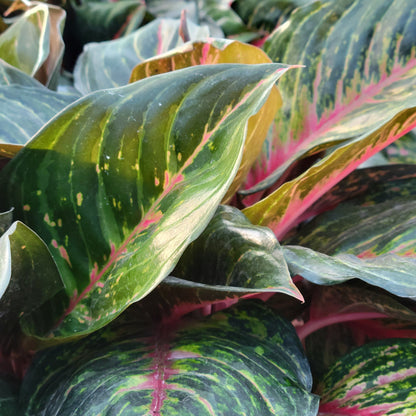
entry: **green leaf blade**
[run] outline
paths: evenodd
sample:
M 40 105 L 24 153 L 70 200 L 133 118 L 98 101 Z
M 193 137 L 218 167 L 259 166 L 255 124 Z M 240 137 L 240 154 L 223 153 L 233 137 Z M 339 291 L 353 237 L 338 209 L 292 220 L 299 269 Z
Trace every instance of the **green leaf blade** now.
M 7 199 L 2 203 L 15 206 L 17 215 L 36 230 L 47 243 L 61 271 L 71 303 L 56 333 L 68 337 L 76 331 L 89 332 L 111 320 L 130 304 L 146 295 L 169 273 L 185 248 L 202 230 L 214 212 L 237 170 L 243 147 L 246 119 L 262 105 L 274 83 L 286 71 L 279 66 L 266 65 L 220 65 L 186 69 L 147 79 L 116 90 L 97 92 L 70 106 L 42 130 L 1 172 L 2 187 Z M 54 189 L 59 198 L 48 198 L 48 189 Z M 28 175 L 27 164 L 38 167 Z M 204 97 L 203 106 L 196 105 Z

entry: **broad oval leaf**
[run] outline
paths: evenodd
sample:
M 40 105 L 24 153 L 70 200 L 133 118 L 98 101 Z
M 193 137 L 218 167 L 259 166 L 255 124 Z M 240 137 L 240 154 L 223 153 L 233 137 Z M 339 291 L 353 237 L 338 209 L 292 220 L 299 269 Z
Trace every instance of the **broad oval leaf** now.
M 158 19 L 122 38 L 105 42 L 87 44 L 77 61 L 74 71 L 74 86 L 84 94 L 101 89 L 122 86 L 127 84 L 132 70 L 139 62 L 172 49 L 184 43 L 179 34 L 180 20 L 166 19 Z M 191 39 L 208 37 L 209 33 L 207 29 L 188 22 L 187 24 Z
M 20 400 L 27 414 L 46 414 L 50 416 L 73 416 L 81 411 L 84 416 L 101 415 L 108 416 L 122 411 L 131 415 L 159 414 L 164 416 L 177 415 L 248 415 L 252 416 L 283 415 L 316 416 L 319 398 L 310 393 L 311 381 L 308 364 L 293 327 L 288 322 L 260 303 L 246 302 L 202 320 L 188 319 L 173 325 L 149 323 L 143 326 L 134 321 L 128 324 L 119 323 L 113 332 L 107 328 L 83 340 L 45 351 L 37 356 L 23 383 Z
M 292 281 L 279 244 L 272 232 L 266 227 L 253 226 L 239 210 L 226 206 L 220 206 L 215 215 L 204 231 L 185 251 L 172 274 L 177 277 L 187 280 L 208 285 L 223 286 L 223 289 L 231 292 L 235 290 L 265 292 L 281 292 L 302 300 L 304 299 Z
M 261 107 L 274 84 L 282 73 L 281 65 L 227 65 L 223 64 L 186 69 L 154 77 L 117 89 L 96 92 L 68 107 L 48 123 L 20 153 L 0 172 L 1 204 L 16 207 L 16 216 L 35 229 L 47 243 L 60 269 L 71 303 L 55 333 L 64 336 L 92 331 L 114 318 L 124 309 L 150 292 L 173 268 L 186 246 L 203 231 L 237 171 L 243 147 L 247 119 Z
M 4 32 L 0 36 L 0 58 L 29 75 L 34 76 L 45 61 L 49 54 L 49 13 L 48 8 L 45 4 L 40 4 L 35 7 L 27 11 L 12 25 Z
M 379 128 L 391 119 L 400 111 L 416 105 L 415 87 L 416 83 L 416 38 L 413 28 L 416 23 L 413 0 L 381 0 L 374 3 L 364 0 L 317 1 L 296 10 L 287 22 L 279 27 L 265 45 L 265 50 L 274 61 L 305 65 L 305 69 L 291 72 L 279 85 L 284 103 L 275 120 L 275 133 L 264 149 L 264 153 L 248 178 L 246 186 L 252 192 L 270 187 L 297 159 L 320 151 L 328 147 Z
M 353 351 L 334 364 L 324 378 L 322 383 L 318 387 L 318 392 L 321 396 L 321 402 L 319 410 L 319 416 L 329 415 L 333 416 L 340 415 L 349 415 L 360 416 L 376 414 L 385 415 L 413 415 L 416 408 L 416 371 L 414 358 L 416 353 L 416 341 L 409 339 L 391 339 L 365 345 Z
M 284 246 L 283 249 L 284 256 L 288 264 L 291 274 L 295 275 L 299 274 L 307 280 L 320 285 L 331 285 L 339 283 L 355 278 L 360 279 L 372 285 L 380 287 L 398 296 L 416 299 L 416 282 L 414 277 L 416 272 L 416 258 L 400 257 L 394 254 L 381 255 L 374 258 L 361 258 L 348 254 L 343 253 L 333 256 L 329 256 L 305 247 L 295 246 Z
M 270 58 L 260 49 L 254 46 L 235 41 L 212 38 L 206 41 L 189 42 L 164 54 L 140 63 L 133 70 L 129 82 L 133 82 L 151 76 L 196 65 L 202 65 L 228 63 L 258 64 L 271 62 Z M 227 203 L 234 195 L 245 179 L 249 170 L 261 151 L 262 145 L 276 113 L 281 104 L 281 97 L 276 87 L 272 89 L 268 99 L 259 112 L 249 119 L 245 148 L 239 170 L 232 184 L 224 197 L 223 203 Z M 287 71 L 287 65 L 283 69 Z

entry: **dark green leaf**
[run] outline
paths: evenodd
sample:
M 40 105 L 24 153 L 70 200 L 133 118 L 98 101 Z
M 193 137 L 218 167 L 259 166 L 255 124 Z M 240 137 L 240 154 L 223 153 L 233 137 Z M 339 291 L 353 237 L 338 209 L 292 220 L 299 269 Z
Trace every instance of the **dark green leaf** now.
M 37 231 L 47 244 L 61 272 L 71 303 L 67 311 L 59 319 L 61 324 L 55 333 L 61 336 L 71 336 L 76 332 L 89 332 L 104 325 L 129 305 L 149 293 L 173 268 L 187 245 L 201 233 L 215 211 L 237 171 L 244 143 L 247 119 L 261 108 L 275 82 L 283 74 L 282 65 L 224 65 L 189 68 L 154 77 L 117 89 L 100 91 L 90 95 L 68 107 L 42 129 L 26 147 L 0 172 L 1 204 L 6 207 L 15 206 L 17 217 Z
M 18 386 L 16 382 L 5 377 L 3 377 L 0 372 L 0 414 L 6 416 L 18 416 L 22 413 L 19 411 L 18 400 Z
M 373 415 L 413 415 L 416 408 L 416 371 L 414 358 L 416 353 L 416 341 L 409 339 L 390 339 L 366 345 L 355 350 L 333 365 L 318 388 L 318 392 L 321 396 L 320 415 L 352 415 L 356 416 Z
M 311 380 L 308 364 L 304 357 L 302 348 L 291 325 L 261 303 L 244 302 L 226 311 L 217 313 L 206 319 L 189 319 L 175 324 L 169 323 L 138 325 L 136 320 L 125 324 L 119 322 L 113 333 L 107 328 L 79 342 L 48 350 L 38 355 L 23 384 L 21 398 L 22 403 L 27 406 L 27 414 L 44 414 L 50 416 L 90 416 L 99 414 L 106 416 L 123 413 L 131 415 L 159 414 L 167 415 L 218 415 L 236 416 L 299 415 L 312 416 L 317 414 L 318 397 L 310 394 Z

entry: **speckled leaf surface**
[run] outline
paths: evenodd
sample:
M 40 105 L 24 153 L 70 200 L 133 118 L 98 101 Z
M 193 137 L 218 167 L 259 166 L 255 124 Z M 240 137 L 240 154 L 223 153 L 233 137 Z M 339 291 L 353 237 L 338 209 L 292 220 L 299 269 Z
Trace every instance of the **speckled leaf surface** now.
M 202 65 L 228 63 L 255 64 L 270 63 L 270 58 L 260 49 L 254 46 L 240 42 L 215 38 L 211 38 L 206 41 L 189 42 L 162 55 L 145 61 L 134 68 L 130 78 L 130 83 L 151 76 L 196 65 Z M 276 113 L 282 104 L 280 95 L 276 87 L 271 92 L 268 99 L 259 112 L 251 117 L 248 122 L 247 136 L 243 156 L 239 170 L 232 184 L 227 191 L 223 203 L 229 202 L 244 181 L 252 165 L 260 153 L 265 138 Z M 287 69 L 286 65 L 281 67 Z
M 394 254 L 387 254 L 378 256 L 374 258 L 360 258 L 350 254 L 343 253 L 333 256 L 329 256 L 305 247 L 297 246 L 284 246 L 283 249 L 284 256 L 287 262 L 292 275 L 298 274 L 310 281 L 316 284 L 325 285 L 330 285 L 340 283 L 355 278 L 360 279 L 372 285 L 380 287 L 398 296 L 416 299 L 416 282 L 414 277 L 416 273 L 416 258 L 400 257 Z
M 317 1 L 294 11 L 287 22 L 279 27 L 265 44 L 264 49 L 274 61 L 305 65 L 304 69 L 291 72 L 279 86 L 285 104 L 277 115 L 275 122 L 275 132 L 264 148 L 264 153 L 248 178 L 246 186 L 252 190 L 269 188 L 296 159 L 378 128 L 391 119 L 400 111 L 416 105 L 415 85 L 416 81 L 416 44 L 414 4 L 412 0 L 381 0 L 374 3 L 364 0 Z
M 84 94 L 101 89 L 122 86 L 127 84 L 132 70 L 138 63 L 174 48 L 184 43 L 179 33 L 179 28 L 181 23 L 179 19 L 157 19 L 123 38 L 103 42 L 87 44 L 78 59 L 74 71 L 74 86 Z M 198 26 L 188 20 L 187 25 L 191 39 L 204 38 L 210 35 L 207 28 Z
M 416 341 L 409 339 L 392 339 L 366 345 L 355 350 L 344 357 L 333 366 L 325 376 L 323 381 L 318 387 L 318 392 L 321 396 L 321 402 L 319 412 L 320 416 L 329 415 L 333 416 L 342 415 L 362 416 L 367 415 L 414 415 L 416 408 L 416 371 L 414 358 L 416 353 Z
M 295 179 L 284 184 L 271 194 L 259 202 L 243 210 L 252 223 L 270 227 L 280 239 L 291 229 L 304 219 L 303 214 L 330 189 L 354 170 L 364 161 L 379 151 L 416 127 L 416 107 L 412 107 L 399 113 L 380 128 L 370 133 L 364 134 L 351 142 L 339 147 Z
M 142 327 L 135 321 L 128 323 L 119 323 L 112 333 L 108 327 L 76 343 L 48 350 L 38 355 L 23 384 L 20 400 L 26 410 L 26 415 L 71 416 L 81 415 L 86 416 L 126 414 L 133 415 L 211 415 L 245 415 L 249 416 L 286 415 L 317 415 L 318 397 L 310 393 L 312 382 L 307 362 L 292 325 L 259 302 L 246 302 L 203 319 L 189 319 L 173 324 L 153 324 Z
M 53 323 L 53 316 L 48 312 L 62 313 L 68 301 L 60 275 L 52 257 L 45 244 L 31 229 L 19 222 L 15 222 L 0 238 L 0 331 L 4 335 L 13 329 L 20 319 L 23 328 L 26 324 L 22 322 L 27 319 L 27 325 L 34 328 L 44 330 L 49 328 Z M 7 335 L 0 339 L 0 345 L 10 342 Z
M 389 163 L 416 163 L 416 132 L 413 130 L 386 148 L 382 153 Z
M 266 227 L 253 226 L 239 210 L 226 206 L 220 206 L 215 215 L 204 231 L 185 251 L 172 274 L 177 277 L 187 280 L 205 284 L 226 286 L 231 292 L 233 287 L 258 291 L 282 292 L 302 300 L 304 299 L 292 281 L 279 244 L 272 232 Z
M 96 92 L 68 107 L 44 127 L 35 137 L 1 172 L 2 205 L 16 208 L 16 217 L 21 218 L 45 240 L 60 269 L 71 303 L 64 315 L 60 317 L 56 335 L 63 336 L 92 331 L 114 318 L 124 309 L 150 292 L 173 268 L 185 248 L 206 226 L 237 171 L 243 148 L 247 119 L 260 108 L 282 71 L 281 65 L 266 64 L 262 65 L 217 65 L 186 69 L 154 77 L 117 89 Z
M 45 4 L 40 4 L 35 7 L 27 11 L 12 25 L 4 32 L 0 36 L 0 58 L 29 75 L 34 76 L 45 61 L 49 54 L 49 13 L 48 8 Z
M 38 130 L 55 115 L 61 110 L 78 98 L 74 95 L 62 94 L 58 93 L 41 86 L 38 88 L 16 85 L 9 86 L 0 86 L 0 155 L 9 156 L 8 146 L 4 145 L 25 145 Z

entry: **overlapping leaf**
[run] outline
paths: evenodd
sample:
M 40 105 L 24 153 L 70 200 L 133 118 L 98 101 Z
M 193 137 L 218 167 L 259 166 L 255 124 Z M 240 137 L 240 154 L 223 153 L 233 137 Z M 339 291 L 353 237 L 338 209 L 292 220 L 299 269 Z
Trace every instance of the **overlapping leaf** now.
M 302 296 L 292 282 L 278 242 L 269 229 L 264 227 L 253 226 L 239 210 L 225 206 L 220 206 L 215 215 L 202 234 L 187 248 L 173 272 L 174 276 L 190 281 L 194 281 L 212 286 L 222 286 L 223 290 L 239 292 L 243 291 L 251 292 L 278 291 L 303 300 Z
M 120 39 L 104 42 L 87 44 L 78 60 L 74 70 L 74 79 L 75 87 L 81 92 L 86 93 L 100 89 L 122 86 L 127 84 L 132 70 L 136 65 L 144 60 L 155 56 L 184 43 L 179 34 L 180 20 L 166 19 L 157 19 L 142 28 Z M 198 26 L 189 21 L 187 25 L 191 39 L 204 38 L 209 35 L 207 28 Z M 101 69 L 97 73 L 97 68 Z
M 383 154 L 387 159 L 391 163 L 416 163 L 416 132 L 413 130 L 399 140 L 398 140 L 383 150 Z
M 245 215 L 255 224 L 268 226 L 274 231 L 278 238 L 282 238 L 286 233 L 301 221 L 304 213 L 330 189 L 350 173 L 364 161 L 385 147 L 416 127 L 416 106 L 402 111 L 380 128 L 368 134 L 364 134 L 351 142 L 340 147 L 292 181 L 287 182 L 265 199 L 244 210 Z
M 122 410 L 130 414 L 195 415 L 238 415 L 263 416 L 280 414 L 313 416 L 317 413 L 318 397 L 310 393 L 312 383 L 307 362 L 293 328 L 289 323 L 259 302 L 247 302 L 203 320 L 188 320 L 172 325 L 149 323 L 145 326 L 138 325 L 137 320 L 123 325 L 120 321 L 113 333 L 107 328 L 79 342 L 48 350 L 38 356 L 24 381 L 21 397 L 21 402 L 26 409 L 26 414 L 73 415 L 81 412 L 85 416 L 100 414 L 109 415 Z
M 415 89 L 416 77 L 415 38 L 413 29 L 416 18 L 412 12 L 414 5 L 411 0 L 383 0 L 373 3 L 363 0 L 318 1 L 296 10 L 285 24 L 279 27 L 265 45 L 265 50 L 274 61 L 305 65 L 305 69 L 291 73 L 279 86 L 285 104 L 278 114 L 275 123 L 275 133 L 265 147 L 263 155 L 247 180 L 246 186 L 251 192 L 271 186 L 296 159 L 315 153 L 335 144 L 378 128 L 391 119 L 400 111 L 416 105 Z
M 275 82 L 283 72 L 281 65 L 266 64 L 262 65 L 217 65 L 186 69 L 146 79 L 119 89 L 100 91 L 77 101 L 44 127 L 35 137 L 1 172 L 2 205 L 16 208 L 16 216 L 37 231 L 48 245 L 58 265 L 72 303 L 60 320 L 56 333 L 62 336 L 73 335 L 74 331 L 87 332 L 104 325 L 129 305 L 149 293 L 172 269 L 185 248 L 205 227 L 237 171 L 243 147 L 247 119 L 261 107 Z
M 261 49 L 254 46 L 235 41 L 212 38 L 204 42 L 196 42 L 188 43 L 167 53 L 145 61 L 134 68 L 129 81 L 133 82 L 151 76 L 196 65 L 202 65 L 228 63 L 258 64 L 272 62 Z M 227 203 L 232 198 L 243 182 L 249 170 L 261 151 L 262 145 L 276 113 L 281 104 L 281 99 L 277 88 L 273 88 L 267 101 L 258 113 L 252 116 L 248 122 L 247 136 L 242 160 L 237 174 L 232 184 L 227 191 L 222 203 Z
M 392 339 L 366 345 L 355 350 L 340 360 L 331 368 L 318 388 L 318 392 L 321 396 L 321 402 L 318 415 L 347 415 L 362 416 L 371 414 L 394 415 L 413 415 L 416 404 L 416 371 L 414 359 L 416 352 L 416 341 L 408 339 Z
M 334 256 L 330 256 L 317 252 L 305 247 L 295 246 L 284 246 L 283 249 L 284 256 L 288 264 L 290 272 L 294 275 L 298 274 L 311 282 L 322 285 L 331 285 L 339 283 L 355 278 L 360 279 L 372 285 L 380 287 L 398 296 L 416 299 L 416 282 L 414 277 L 416 272 L 416 258 L 400 257 L 394 254 L 381 255 L 375 258 L 360 258 L 350 254 L 339 254 Z

